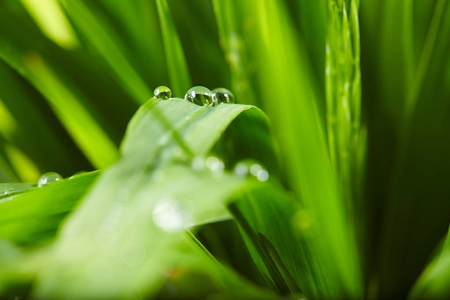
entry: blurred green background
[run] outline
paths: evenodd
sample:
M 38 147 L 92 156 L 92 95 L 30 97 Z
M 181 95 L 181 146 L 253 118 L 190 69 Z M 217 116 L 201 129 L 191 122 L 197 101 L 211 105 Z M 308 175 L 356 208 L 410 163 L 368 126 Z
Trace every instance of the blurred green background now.
M 445 0 L 282 0 L 90 0 L 2 0 L 0 4 L 0 182 L 36 184 L 42 173 L 54 171 L 67 178 L 81 171 L 105 170 L 91 192 L 86 192 L 99 173 L 89 173 L 70 186 L 20 198 L 15 205 L 0 201 L 0 237 L 33 256 L 17 260 L 28 265 L 29 260 L 50 263 L 35 253 L 35 247 L 56 244 L 60 254 L 70 244 L 70 235 L 61 230 L 90 219 L 89 209 L 108 208 L 106 190 L 113 196 L 118 177 L 131 178 L 141 162 L 143 172 L 158 169 L 165 157 L 148 159 L 140 147 L 147 146 L 149 153 L 156 151 L 160 124 L 178 124 L 176 118 L 161 121 L 158 110 L 150 117 L 136 111 L 151 98 L 156 86 L 167 85 L 178 99 L 192 86 L 225 87 L 233 92 L 238 103 L 257 106 L 267 114 L 268 120 L 259 112 L 236 111 L 214 115 L 214 120 L 199 119 L 195 126 L 225 126 L 204 135 L 218 142 L 214 147 L 200 138 L 185 142 L 201 154 L 216 153 L 229 165 L 247 157 L 261 160 L 278 182 L 267 191 L 252 190 L 242 194 L 223 195 L 211 187 L 211 197 L 189 192 L 192 197 L 237 199 L 226 222 L 213 218 L 195 234 L 212 255 L 250 282 L 247 286 L 275 291 L 279 294 L 305 294 L 308 299 L 359 298 L 375 299 L 434 298 L 448 299 L 450 295 L 449 241 L 445 240 L 450 220 L 450 55 L 450 3 Z M 146 275 L 135 280 L 136 286 L 123 290 L 121 296 L 198 298 L 216 293 L 218 298 L 228 294 L 217 291 L 215 267 L 194 271 L 202 263 L 195 262 L 185 268 L 186 285 L 143 288 Z M 35 295 L 61 297 L 75 295 L 50 288 L 53 276 L 33 270 L 16 274 L 6 272 L 0 287 L 27 295 L 32 281 L 43 282 Z M 56 209 L 53 216 L 41 215 L 48 220 L 45 243 L 28 231 L 11 225 L 12 220 L 25 224 L 36 217 L 31 208 L 21 213 L 21 207 L 33 199 L 44 202 L 32 206 L 37 215 L 60 199 L 67 199 L 67 207 Z M 251 236 L 257 234 L 267 235 L 280 255 L 275 274 L 258 250 L 265 242 Z M 318 238 L 310 239 L 295 231 L 295 219 L 314 220 Z M 225 289 L 236 288 L 242 298 L 261 297 L 233 281 Z M 109 297 L 107 292 L 89 286 L 85 296 Z M 212 281 L 204 291 L 188 284 L 199 280 Z M 176 108 L 163 107 L 161 115 L 176 114 Z M 66 261 L 78 259 L 68 255 L 60 264 L 64 274 Z M 129 190 L 146 192 L 143 183 Z M 78 205 L 82 208 L 73 217 L 68 213 Z M 251 146 L 246 140 L 254 141 L 261 149 Z M 143 231 L 136 235 L 137 240 L 148 233 Z M 134 124 L 147 124 L 147 131 Z M 79 276 L 67 271 L 66 278 Z M 92 245 L 93 253 L 101 251 Z

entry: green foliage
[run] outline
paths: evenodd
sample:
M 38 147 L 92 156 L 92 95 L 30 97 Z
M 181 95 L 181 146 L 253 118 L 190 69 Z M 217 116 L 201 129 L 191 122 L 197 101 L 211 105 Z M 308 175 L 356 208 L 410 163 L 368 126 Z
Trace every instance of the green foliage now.
M 449 264 L 450 178 L 448 102 L 450 98 L 450 2 L 443 0 L 318 0 L 199 0 L 195 1 L 149 0 L 4 0 L 0 6 L 0 182 L 0 220 L 0 297 L 59 298 L 109 298 L 316 299 L 444 299 L 449 297 Z M 239 104 L 200 106 L 181 99 L 192 85 L 230 88 Z M 54 170 L 67 177 L 81 171 L 89 171 L 43 187 L 35 186 L 40 174 Z M 174 97 L 168 100 L 153 99 L 152 90 L 162 84 L 171 88 Z M 245 170 L 233 169 L 241 161 Z

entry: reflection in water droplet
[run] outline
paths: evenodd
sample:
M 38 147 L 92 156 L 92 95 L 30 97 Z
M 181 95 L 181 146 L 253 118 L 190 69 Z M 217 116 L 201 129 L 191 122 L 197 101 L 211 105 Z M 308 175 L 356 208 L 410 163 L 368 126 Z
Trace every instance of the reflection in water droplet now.
M 165 100 L 167 100 L 171 98 L 172 97 L 172 93 L 170 89 L 168 87 L 164 86 L 158 86 L 154 91 L 154 97 L 158 99 Z
M 191 164 L 191 168 L 196 172 L 200 172 L 204 171 L 206 167 L 206 163 L 204 158 L 202 157 L 196 157 L 192 160 Z
M 214 104 L 227 103 L 235 103 L 234 95 L 227 89 L 223 88 L 217 88 L 212 91 L 213 101 Z
M 212 171 L 213 172 L 219 174 L 219 173 L 223 173 L 225 167 L 223 161 L 218 158 L 214 156 L 211 156 L 206 159 L 206 167 Z
M 203 106 L 204 105 L 208 105 L 212 103 L 212 93 L 208 88 L 201 86 L 196 86 L 188 90 L 188 91 L 185 96 L 185 100 L 187 100 L 199 105 Z
M 185 228 L 189 224 L 190 220 L 190 216 L 189 212 L 185 209 L 183 210 L 177 203 L 172 200 L 161 200 L 156 206 L 153 212 L 153 220 L 156 225 L 163 230 L 169 232 L 174 232 L 179 231 Z
M 62 176 L 57 173 L 53 172 L 49 172 L 44 174 L 39 178 L 38 185 L 39 188 L 61 180 L 63 179 Z

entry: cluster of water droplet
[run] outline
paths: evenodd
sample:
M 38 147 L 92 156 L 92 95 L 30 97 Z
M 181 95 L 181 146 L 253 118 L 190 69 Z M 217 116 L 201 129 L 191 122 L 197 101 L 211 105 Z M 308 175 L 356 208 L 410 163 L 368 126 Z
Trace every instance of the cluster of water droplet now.
M 222 88 L 217 88 L 212 91 L 205 87 L 201 86 L 195 86 L 188 90 L 185 95 L 184 99 L 201 106 L 208 105 L 214 106 L 223 103 L 235 103 L 234 96 L 228 89 Z M 164 86 L 158 86 L 154 91 L 154 97 L 161 100 L 169 100 L 172 96 L 172 92 L 168 87 Z
M 269 172 L 262 167 L 261 165 L 254 161 L 248 160 L 242 160 L 236 164 L 233 171 L 236 175 L 240 177 L 244 177 L 253 176 L 260 181 L 263 182 L 267 181 L 269 178 Z
M 251 160 L 242 160 L 237 163 L 234 168 L 233 172 L 236 176 L 243 177 L 248 177 L 252 176 L 263 183 L 269 179 L 269 172 L 261 165 L 255 161 Z M 197 172 L 201 172 L 207 169 L 218 175 L 223 173 L 225 169 L 225 164 L 221 159 L 214 156 L 209 156 L 208 158 L 196 157 L 191 161 L 191 166 L 193 170 Z
M 44 174 L 39 178 L 38 185 L 39 188 L 61 180 L 63 179 L 63 177 L 57 173 L 53 172 L 49 172 Z
M 198 105 L 211 105 L 215 106 L 221 103 L 235 103 L 234 99 L 234 95 L 228 90 L 224 88 L 217 88 L 212 91 L 205 87 L 200 86 L 196 86 L 187 91 L 184 99 L 190 101 Z

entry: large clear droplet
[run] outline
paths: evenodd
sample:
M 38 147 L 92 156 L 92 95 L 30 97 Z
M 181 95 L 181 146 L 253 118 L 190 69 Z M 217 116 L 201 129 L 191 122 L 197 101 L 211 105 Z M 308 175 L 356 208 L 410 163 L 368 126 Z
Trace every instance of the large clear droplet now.
M 172 97 L 172 93 L 170 89 L 168 87 L 164 86 L 158 86 L 154 91 L 154 97 L 158 99 L 165 100 L 167 100 L 171 98 Z
M 234 95 L 228 89 L 222 88 L 217 88 L 212 91 L 213 98 L 213 102 L 216 104 L 225 103 L 235 103 Z
M 208 88 L 201 86 L 196 86 L 194 87 L 193 87 L 189 90 L 188 91 L 185 96 L 185 99 L 194 103 L 201 106 L 206 105 L 212 104 L 213 96 L 212 98 L 212 93 Z
M 49 172 L 44 174 L 39 178 L 38 185 L 39 188 L 61 180 L 63 179 L 62 176 L 57 173 L 53 172 Z

